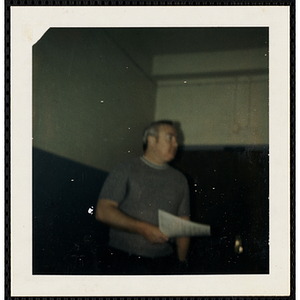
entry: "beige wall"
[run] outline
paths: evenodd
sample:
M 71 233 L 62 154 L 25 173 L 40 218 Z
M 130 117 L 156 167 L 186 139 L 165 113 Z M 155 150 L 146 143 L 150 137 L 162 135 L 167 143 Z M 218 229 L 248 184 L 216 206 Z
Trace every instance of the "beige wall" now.
M 33 146 L 57 155 L 97 168 L 108 171 L 119 162 L 142 153 L 142 136 L 143 128 L 154 119 L 155 94 L 155 84 L 145 76 L 132 60 L 126 55 L 122 51 L 105 33 L 96 30 L 76 29 L 50 29 L 34 47 L 33 52 L 34 74 L 33 97 Z
M 203 146 L 220 145 L 224 146 L 239 145 L 267 145 L 269 140 L 268 129 L 268 64 L 267 49 L 261 47 L 260 49 L 211 53 L 201 53 L 188 55 L 159 56 L 154 59 L 153 74 L 159 75 L 155 119 L 169 118 L 179 122 L 184 133 L 184 145 Z
M 258 48 L 249 50 L 193 53 L 155 56 L 153 60 L 148 52 L 140 46 L 134 35 L 125 36 L 119 31 L 92 29 L 53 29 L 49 30 L 33 48 L 33 146 L 37 148 L 95 168 L 109 171 L 119 162 L 142 154 L 141 138 L 144 127 L 155 119 L 170 119 L 180 122 L 184 133 L 184 145 L 257 145 L 268 144 L 268 55 L 267 48 Z

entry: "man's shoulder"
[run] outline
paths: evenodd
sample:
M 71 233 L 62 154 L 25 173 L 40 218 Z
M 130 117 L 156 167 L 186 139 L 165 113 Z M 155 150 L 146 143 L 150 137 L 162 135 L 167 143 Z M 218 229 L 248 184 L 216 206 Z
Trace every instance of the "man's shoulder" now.
M 140 160 L 141 162 L 140 158 L 136 157 L 135 158 L 131 158 L 127 160 L 120 162 L 115 166 L 114 170 L 119 170 L 126 169 L 131 167 L 140 165 L 141 164 Z
M 171 172 L 175 175 L 174 176 L 178 177 L 178 179 L 186 181 L 184 180 L 186 180 L 186 176 L 179 170 L 173 166 L 169 166 L 169 168 L 168 168 L 170 172 Z

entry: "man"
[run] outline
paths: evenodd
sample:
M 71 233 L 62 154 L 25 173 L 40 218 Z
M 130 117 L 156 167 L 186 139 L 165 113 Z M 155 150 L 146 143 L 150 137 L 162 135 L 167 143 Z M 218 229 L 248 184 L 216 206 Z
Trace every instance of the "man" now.
M 174 159 L 177 149 L 177 133 L 171 121 L 158 121 L 151 124 L 145 131 L 143 139 L 144 156 L 121 164 L 110 173 L 101 191 L 96 210 L 96 219 L 109 225 L 110 231 L 109 254 L 107 258 L 109 271 L 113 273 L 132 274 L 163 274 L 176 272 L 176 260 L 183 264 L 186 260 L 189 244 L 189 237 L 179 237 L 174 241 L 160 231 L 158 224 L 158 208 L 173 214 L 189 221 L 189 190 L 186 178 L 178 171 L 169 166 L 168 162 Z M 177 247 L 174 252 L 174 243 Z

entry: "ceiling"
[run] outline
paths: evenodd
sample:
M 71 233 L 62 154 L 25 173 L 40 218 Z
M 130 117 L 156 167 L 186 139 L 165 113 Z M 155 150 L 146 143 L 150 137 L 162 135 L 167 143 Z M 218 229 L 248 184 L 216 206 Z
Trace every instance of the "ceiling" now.
M 132 48 L 134 45 L 149 55 L 180 54 L 184 53 L 203 52 L 221 51 L 267 47 L 268 45 L 268 27 L 232 27 L 228 28 L 220 27 L 203 27 L 201 28 L 122 28 L 106 29 L 107 34 L 123 45 L 130 44 Z
M 154 56 L 159 55 L 189 54 L 193 53 L 210 52 L 217 52 L 237 50 L 247 50 L 257 48 L 265 48 L 264 51 L 268 51 L 268 27 L 226 27 L 168 28 L 133 28 L 123 28 L 52 28 L 46 33 L 47 37 L 47 43 L 58 43 L 63 41 L 64 45 L 69 43 L 73 48 L 75 41 L 97 47 L 98 43 L 107 42 L 107 37 L 119 50 L 120 55 L 124 55 L 136 65 L 146 76 L 152 80 L 152 64 Z M 104 34 L 106 39 L 102 39 Z M 111 59 L 115 59 L 112 55 Z

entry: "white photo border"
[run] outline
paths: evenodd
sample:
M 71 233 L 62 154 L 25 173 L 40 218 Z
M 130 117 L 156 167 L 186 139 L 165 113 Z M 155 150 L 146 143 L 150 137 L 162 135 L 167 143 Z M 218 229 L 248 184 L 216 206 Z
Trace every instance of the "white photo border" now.
M 93 6 L 11 6 L 11 13 L 11 227 L 11 297 L 107 297 L 173 297 L 180 296 L 191 297 L 212 296 L 216 297 L 229 296 L 289 296 L 291 283 L 290 213 L 290 57 L 290 6 L 281 6 L 126 6 Z M 50 27 L 165 27 L 171 27 L 244 27 L 269 27 L 269 61 L 270 71 L 269 75 L 270 155 L 270 273 L 263 275 L 195 275 L 173 276 L 68 276 L 32 275 L 32 47 Z

